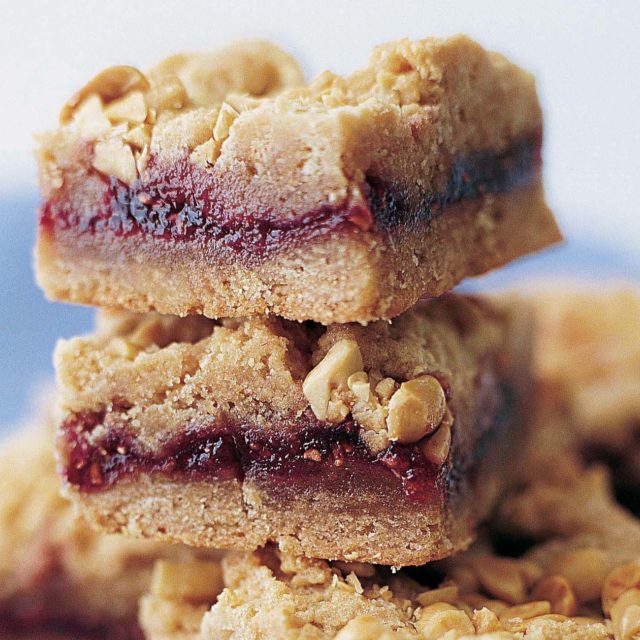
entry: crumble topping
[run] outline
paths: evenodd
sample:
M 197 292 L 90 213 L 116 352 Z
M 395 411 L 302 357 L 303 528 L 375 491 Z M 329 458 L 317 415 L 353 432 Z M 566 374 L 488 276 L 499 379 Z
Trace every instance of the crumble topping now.
M 522 109 L 496 114 L 505 139 L 515 139 L 518 133 L 537 128 L 525 116 L 528 111 L 540 118 L 532 78 L 497 54 L 484 52 L 477 44 L 461 36 L 447 41 L 434 38 L 413 42 L 406 39 L 376 47 L 366 68 L 344 78 L 327 71 L 305 87 L 298 65 L 287 54 L 266 42 L 240 43 L 214 55 L 193 54 L 173 56 L 146 74 L 131 66 L 114 66 L 98 74 L 64 105 L 60 119 L 64 131 L 77 133 L 81 139 L 94 144 L 93 168 L 130 186 L 145 168 L 150 152 L 187 150 L 190 160 L 206 168 L 218 162 L 225 140 L 231 135 L 234 123 L 243 114 L 257 109 L 261 113 L 252 121 L 245 122 L 246 136 L 257 126 L 267 125 L 272 116 L 314 115 L 319 119 L 312 125 L 307 157 L 302 159 L 303 173 L 321 173 L 326 160 L 321 157 L 322 149 L 314 149 L 316 133 L 334 134 L 337 129 L 349 130 L 357 141 L 360 132 L 356 117 L 392 122 L 400 117 L 407 119 L 422 136 L 425 122 L 442 127 L 441 136 L 461 138 L 452 146 L 451 154 L 463 153 L 471 147 L 486 150 L 489 146 L 478 133 L 466 135 L 479 138 L 476 145 L 457 132 L 456 122 L 474 118 L 482 109 L 482 98 L 471 96 L 458 113 L 446 114 L 440 105 L 447 101 L 447 91 L 464 91 L 468 75 L 513 75 L 501 88 L 511 101 L 522 101 Z M 357 148 L 348 151 L 342 171 L 357 185 L 364 182 L 366 168 L 357 160 L 364 150 Z M 446 76 L 446 65 L 465 67 L 457 56 L 467 54 L 477 68 Z M 330 187 L 331 201 L 343 201 L 348 194 L 345 184 Z M 55 190 L 58 181 L 45 179 L 56 168 L 42 169 L 45 186 Z M 518 92 L 509 87 L 510 82 L 521 86 Z M 43 148 L 48 147 L 45 135 Z
M 433 433 L 441 424 L 447 412 L 449 417 L 447 424 L 434 443 L 428 446 L 429 458 L 445 461 L 451 440 L 450 429 L 453 423 L 453 417 L 446 407 L 445 393 L 437 379 L 430 375 L 423 375 L 401 383 L 389 377 L 383 378 L 379 372 L 365 373 L 361 352 L 355 340 L 341 339 L 332 346 L 324 357 L 307 375 L 302 387 L 316 418 L 340 424 L 350 413 L 360 426 L 377 434 L 376 442 L 397 441 L 403 444 L 412 444 Z M 371 379 L 375 383 L 372 388 Z
M 93 144 L 91 166 L 106 177 L 112 176 L 130 186 L 144 170 L 152 149 L 188 147 L 194 161 L 213 164 L 238 113 L 257 105 L 249 96 L 267 96 L 302 82 L 302 74 L 296 62 L 279 48 L 263 41 L 248 41 L 235 44 L 212 54 L 195 54 L 172 56 L 145 74 L 132 66 L 114 66 L 100 72 L 69 100 L 61 110 L 60 119 L 63 130 Z M 42 149 L 42 175 L 45 191 L 62 188 L 62 171 L 50 154 Z M 42 136 L 43 149 L 48 143 L 55 144 L 57 133 Z
M 70 415 L 86 412 L 117 412 L 119 421 L 130 426 L 152 449 L 178 426 L 197 423 L 199 415 L 227 417 L 273 430 L 277 414 L 293 426 L 309 406 L 319 421 L 338 425 L 350 416 L 359 425 L 363 441 L 374 454 L 394 443 L 409 444 L 420 442 L 426 459 L 442 465 L 448 456 L 456 414 L 456 387 L 459 407 L 463 407 L 478 369 L 480 354 L 491 356 L 503 347 L 508 314 L 496 309 L 484 311 L 473 300 L 449 299 L 420 306 L 389 324 L 381 322 L 362 327 L 355 325 L 303 325 L 274 318 L 211 321 L 197 316 L 182 318 L 152 314 L 138 316 L 124 312 L 103 313 L 95 337 L 73 339 L 58 346 L 56 357 L 64 410 Z M 464 309 L 468 326 L 461 329 L 452 320 Z M 98 428 L 92 441 L 103 436 Z

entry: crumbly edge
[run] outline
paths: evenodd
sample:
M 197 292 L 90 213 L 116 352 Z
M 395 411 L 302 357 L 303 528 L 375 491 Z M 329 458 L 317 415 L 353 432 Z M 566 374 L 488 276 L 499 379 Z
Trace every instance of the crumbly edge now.
M 410 444 L 430 438 L 441 424 L 453 419 L 452 432 L 460 422 L 458 440 L 473 442 L 474 400 L 474 377 L 499 354 L 508 363 L 494 375 L 509 377 L 526 365 L 526 357 L 517 362 L 509 360 L 509 328 L 518 316 L 516 306 L 451 295 L 441 299 L 422 303 L 390 323 L 378 322 L 366 326 L 299 324 L 273 317 L 215 321 L 194 315 L 184 319 L 156 314 L 140 315 L 113 312 L 106 330 L 90 337 L 60 342 L 55 354 L 63 417 L 95 412 L 112 413 L 151 451 L 176 429 L 203 419 L 220 419 L 272 431 L 281 420 L 283 438 L 304 412 L 310 411 L 329 429 L 351 415 L 359 424 L 368 447 L 375 454 L 394 440 Z M 403 408 L 408 389 L 426 413 L 414 434 L 406 431 L 414 424 Z M 96 426 L 95 435 L 98 439 L 105 427 Z M 420 380 L 430 384 L 414 389 Z
M 236 317 L 246 315 L 272 314 L 300 321 L 311 319 L 326 324 L 393 318 L 416 302 L 420 295 L 439 296 L 466 277 L 478 275 L 559 240 L 560 234 L 544 202 L 541 184 L 446 207 L 442 215 L 412 233 L 392 232 L 387 240 L 362 234 L 341 234 L 318 243 L 305 243 L 287 253 L 265 258 L 259 265 L 245 265 L 233 260 L 228 265 L 211 246 L 194 243 L 115 238 L 108 234 L 77 236 L 73 231 L 56 233 L 55 239 L 42 233 L 36 250 L 37 279 L 49 297 L 81 303 L 124 308 L 139 312 L 154 310 L 181 315 L 197 313 L 212 317 Z M 145 255 L 147 267 L 139 262 L 139 255 Z
M 9 441 L 3 443 L 0 464 L 3 490 L 0 501 L 0 630 L 2 634 L 22 631 L 26 636 L 37 627 L 37 637 L 45 637 L 47 626 L 68 628 L 74 632 L 108 630 L 127 634 L 136 628 L 137 600 L 147 587 L 155 560 L 159 558 L 187 561 L 206 556 L 207 552 L 195 552 L 182 546 L 135 540 L 95 533 L 60 494 L 60 482 L 55 469 L 52 419 L 50 413 L 51 398 L 47 396 L 47 407 L 42 416 L 34 420 Z
M 575 281 L 547 283 L 544 292 L 534 289 L 529 296 L 536 311 L 538 343 L 535 365 L 536 377 L 545 390 L 565 406 L 584 445 L 609 451 L 611 455 L 621 455 L 629 461 L 637 450 L 636 438 L 640 430 L 640 394 L 634 392 L 640 385 L 640 344 L 636 337 L 640 334 L 640 290 L 637 285 L 617 282 L 604 282 L 597 287 Z

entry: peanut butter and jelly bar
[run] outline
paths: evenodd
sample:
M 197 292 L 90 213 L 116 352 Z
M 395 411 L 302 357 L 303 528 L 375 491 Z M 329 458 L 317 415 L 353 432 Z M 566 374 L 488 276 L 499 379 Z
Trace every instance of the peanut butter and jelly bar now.
M 174 56 L 146 75 L 131 67 L 116 67 L 99 74 L 63 108 L 60 129 L 41 138 L 39 158 L 43 202 L 40 210 L 37 265 L 38 280 L 50 298 L 144 312 L 151 310 L 178 315 L 201 314 L 212 318 L 272 314 L 300 321 L 311 320 L 325 324 L 393 318 L 420 298 L 440 295 L 465 277 L 480 274 L 559 240 L 559 231 L 544 201 L 541 179 L 542 118 L 533 78 L 498 54 L 488 52 L 464 36 L 449 39 L 393 42 L 376 48 L 367 67 L 345 78 L 327 72 L 302 87 L 297 66 L 286 54 L 264 44 L 247 49 L 239 46 L 221 58 Z
M 451 295 L 419 304 L 392 322 L 328 326 L 263 317 L 214 321 L 198 316 L 181 317 L 117 312 L 103 314 L 96 336 L 62 342 L 55 353 L 63 408 L 59 431 L 59 454 L 67 490 L 89 519 L 103 529 L 209 547 L 252 549 L 274 540 L 288 550 L 314 557 L 368 561 L 397 565 L 418 564 L 466 547 L 473 540 L 477 523 L 488 513 L 503 482 L 507 452 L 521 431 L 521 387 L 528 380 L 529 329 L 522 306 Z
M 63 637 L 78 639 L 86 634 L 93 639 L 136 640 L 140 637 L 137 615 L 138 598 L 147 590 L 155 560 L 160 558 L 183 562 L 209 559 L 216 556 L 212 553 L 181 546 L 96 533 L 75 513 L 69 501 L 60 496 L 60 480 L 55 468 L 54 451 L 54 430 L 50 416 L 44 415 L 10 440 L 3 443 L 0 455 L 0 574 L 0 637 L 52 639 L 59 636 L 46 634 L 57 630 Z

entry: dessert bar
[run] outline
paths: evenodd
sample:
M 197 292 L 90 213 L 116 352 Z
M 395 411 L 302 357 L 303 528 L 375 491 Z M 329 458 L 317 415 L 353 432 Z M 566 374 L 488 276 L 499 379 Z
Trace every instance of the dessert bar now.
M 103 313 L 96 335 L 60 343 L 55 354 L 61 397 L 58 448 L 67 491 L 90 520 L 103 529 L 209 547 L 253 549 L 273 540 L 290 551 L 314 557 L 368 561 L 398 565 L 419 564 L 464 548 L 473 540 L 478 522 L 487 515 L 504 483 L 510 457 L 523 427 L 523 403 L 527 398 L 530 334 L 529 311 L 521 304 L 450 295 L 419 304 L 392 322 L 328 326 L 265 317 L 213 321 L 200 316 L 179 317 L 123 312 Z
M 464 36 L 444 40 L 398 41 L 375 48 L 367 67 L 345 78 L 327 72 L 303 87 L 297 66 L 286 54 L 263 43 L 233 48 L 222 56 L 174 56 L 146 75 L 131 67 L 114 67 L 99 74 L 63 108 L 60 129 L 41 137 L 39 159 L 42 199 L 36 255 L 38 280 L 50 298 L 142 312 L 151 310 L 179 315 L 202 314 L 212 318 L 272 314 L 299 321 L 312 320 L 325 324 L 393 318 L 421 298 L 439 296 L 465 277 L 480 274 L 559 240 L 559 231 L 544 201 L 541 180 L 542 118 L 532 76 Z

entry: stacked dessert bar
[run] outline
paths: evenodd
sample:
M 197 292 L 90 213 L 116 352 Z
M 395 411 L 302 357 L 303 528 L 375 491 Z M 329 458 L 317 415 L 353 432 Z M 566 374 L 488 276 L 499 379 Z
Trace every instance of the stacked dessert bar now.
M 511 464 L 524 436 L 530 391 L 531 313 L 521 301 L 447 293 L 455 284 L 560 240 L 559 232 L 543 197 L 540 153 L 543 122 L 532 76 L 464 37 L 393 42 L 375 49 L 367 67 L 345 78 L 326 72 L 306 86 L 296 62 L 266 43 L 245 43 L 211 55 L 175 55 L 145 74 L 131 67 L 112 67 L 98 75 L 63 107 L 60 129 L 41 138 L 39 161 L 43 196 L 36 253 L 38 281 L 50 298 L 102 306 L 94 335 L 60 342 L 55 355 L 59 386 L 56 448 L 65 490 L 91 524 L 102 530 L 199 547 L 261 552 L 270 567 L 277 552 L 301 573 L 312 559 L 398 566 L 424 564 L 466 549 L 517 471 Z

